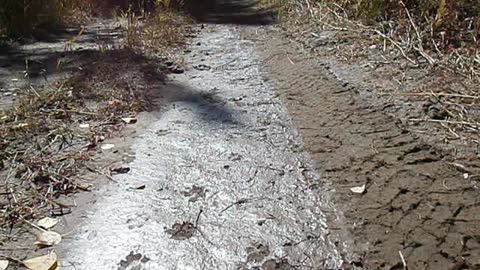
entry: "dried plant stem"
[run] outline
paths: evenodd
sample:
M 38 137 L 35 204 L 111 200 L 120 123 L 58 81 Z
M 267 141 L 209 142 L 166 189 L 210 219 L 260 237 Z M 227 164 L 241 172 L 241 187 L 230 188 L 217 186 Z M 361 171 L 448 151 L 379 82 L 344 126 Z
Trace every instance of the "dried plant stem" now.
M 406 55 L 406 54 L 402 47 L 395 41 L 391 38 L 379 31 L 380 30 L 374 29 L 375 32 L 383 38 L 388 40 L 391 43 L 398 49 L 405 59 L 409 61 L 411 63 L 416 66 L 418 66 L 418 63 Z
M 480 123 L 469 122 L 465 121 L 458 121 L 446 120 L 428 119 L 419 119 L 414 118 L 410 119 L 406 119 L 409 121 L 418 122 L 429 122 L 440 123 L 449 124 L 466 125 L 471 126 L 476 128 L 480 128 Z

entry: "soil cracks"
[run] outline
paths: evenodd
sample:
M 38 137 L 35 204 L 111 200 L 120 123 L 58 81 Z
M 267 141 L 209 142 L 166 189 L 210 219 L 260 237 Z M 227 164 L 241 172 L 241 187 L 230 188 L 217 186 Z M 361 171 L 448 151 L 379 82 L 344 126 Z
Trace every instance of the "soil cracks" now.
M 92 208 L 82 207 L 75 216 L 73 230 L 59 248 L 63 268 L 131 270 L 136 269 L 375 269 L 480 269 L 480 201 L 478 185 L 468 169 L 454 162 L 450 155 L 403 124 L 395 115 L 387 114 L 388 106 L 369 97 L 360 86 L 341 80 L 327 65 L 285 38 L 276 26 L 207 25 L 198 25 L 199 34 L 187 47 L 185 74 L 172 74 L 166 86 L 154 85 L 151 102 L 162 108 L 150 114 L 147 127 L 133 140 L 132 149 L 135 157 L 124 174 L 112 176 L 115 182 L 104 184 L 90 201 Z M 352 193 L 351 188 L 366 185 L 364 194 Z
M 336 205 L 345 211 L 346 231 L 355 241 L 349 267 L 361 267 L 365 269 L 405 269 L 405 263 L 409 269 L 477 269 L 480 265 L 479 219 L 480 203 L 477 185 L 460 166 L 450 163 L 448 154 L 433 145 L 426 144 L 422 137 L 412 132 L 393 116 L 386 114 L 386 106 L 365 97 L 364 90 L 339 79 L 328 66 L 299 49 L 298 44 L 292 44 L 273 31 L 258 32 L 247 31 L 246 37 L 267 35 L 268 39 L 258 42 L 266 60 L 266 69 L 275 83 L 275 87 L 302 133 L 306 149 L 317 162 L 321 176 L 336 186 Z M 352 193 L 350 187 L 366 185 L 366 193 L 361 195 Z

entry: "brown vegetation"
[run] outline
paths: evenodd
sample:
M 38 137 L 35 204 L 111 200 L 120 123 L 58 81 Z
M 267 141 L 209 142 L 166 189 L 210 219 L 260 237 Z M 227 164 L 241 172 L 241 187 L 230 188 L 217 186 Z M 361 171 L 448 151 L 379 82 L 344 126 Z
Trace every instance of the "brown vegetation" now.
M 111 15 L 129 11 L 139 14 L 144 14 L 153 10 L 158 9 L 166 10 L 172 8 L 177 8 L 183 6 L 183 1 L 171 0 L 108 0 L 104 1 L 88 0 L 25 0 L 21 1 L 15 0 L 1 0 L 0 7 L 0 34 L 15 38 L 29 36 L 38 27 L 51 27 L 84 19 L 92 16 L 105 15 L 111 16 Z
M 150 91 L 163 82 L 166 70 L 161 61 L 171 48 L 181 46 L 189 19 L 169 10 L 171 3 L 164 1 L 150 1 L 36 0 L 16 1 L 4 0 L 5 5 L 0 5 L 0 33 L 10 38 L 29 37 L 39 27 L 62 25 L 70 25 L 72 21 L 92 16 L 94 10 L 108 11 L 122 26 L 122 32 L 111 46 L 98 45 L 99 49 L 67 50 L 57 55 L 54 51 L 49 57 L 70 59 L 75 67 L 75 71 L 68 79 L 45 85 L 28 84 L 15 104 L 10 108 L 0 108 L 0 178 L 5 179 L 0 186 L 0 224 L 2 228 L 7 228 L 12 235 L 2 235 L 0 243 L 15 239 L 16 229 L 26 222 L 50 211 L 50 215 L 61 215 L 69 212 L 73 206 L 62 203 L 60 198 L 91 187 L 79 175 L 86 172 L 98 173 L 111 179 L 108 173 L 104 173 L 88 164 L 97 151 L 101 151 L 101 142 L 120 132 L 126 124 L 124 119 L 134 117 L 139 112 L 151 109 Z M 74 43 L 84 32 L 84 26 L 80 33 L 66 44 Z M 59 63 L 54 72 L 59 72 L 62 68 Z
M 478 77 L 480 65 L 479 43 L 480 33 L 480 2 L 464 0 L 459 1 L 451 0 L 405 0 L 401 1 L 379 0 L 366 1 L 362 0 L 345 0 L 341 1 L 323 0 L 292 1 L 282 0 L 263 0 L 266 4 L 279 6 L 280 15 L 289 14 L 288 19 L 291 24 L 313 25 L 328 29 L 356 32 L 376 37 L 380 41 L 397 49 L 414 65 L 425 61 L 432 66 L 442 66 L 472 77 Z
M 37 27 L 50 27 L 58 25 L 68 18 L 73 18 L 77 16 L 84 16 L 93 9 L 95 1 L 93 0 L 70 0 L 66 1 L 56 0 L 26 0 L 22 1 L 14 0 L 2 0 L 2 4 L 0 4 L 0 33 L 7 34 L 5 35 L 15 37 L 28 36 Z
M 122 118 L 133 116 L 140 111 L 149 110 L 151 105 L 147 96 L 149 88 L 146 83 L 162 82 L 164 76 L 163 69 L 150 60 L 129 49 L 123 49 L 112 52 L 87 52 L 81 56 L 88 59 L 82 66 L 82 72 L 66 81 L 44 90 L 34 89 L 9 110 L 0 113 L 0 148 L 2 152 L 0 159 L 0 176 L 5 179 L 1 186 L 0 206 L 2 210 L 0 217 L 0 225 L 4 228 L 11 228 L 48 210 L 54 215 L 68 213 L 73 206 L 63 204 L 57 201 L 59 197 L 90 188 L 79 176 L 79 172 L 86 170 L 104 174 L 86 164 L 100 147 L 101 142 L 123 128 Z

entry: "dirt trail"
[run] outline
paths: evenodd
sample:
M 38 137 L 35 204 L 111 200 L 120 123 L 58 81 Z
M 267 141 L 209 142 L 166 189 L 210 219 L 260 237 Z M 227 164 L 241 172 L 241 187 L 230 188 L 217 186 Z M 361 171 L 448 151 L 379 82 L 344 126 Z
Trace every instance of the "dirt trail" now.
M 351 260 L 351 267 L 361 267 L 365 269 L 405 269 L 399 253 L 404 257 L 409 269 L 480 269 L 480 225 L 478 213 L 480 213 L 480 198 L 477 183 L 469 178 L 467 172 L 449 163 L 449 156 L 441 150 L 424 142 L 422 136 L 411 131 L 393 116 L 386 113 L 389 105 L 371 97 L 371 93 L 344 80 L 326 63 L 301 49 L 299 45 L 286 40 L 282 34 L 270 28 L 266 31 L 246 31 L 245 35 L 253 39 L 263 53 L 266 66 L 265 73 L 269 73 L 279 94 L 302 133 L 306 149 L 316 159 L 321 176 L 336 186 L 336 205 L 344 209 L 347 218 L 346 233 L 352 235 L 355 242 L 353 249 L 355 255 Z M 366 184 L 366 193 L 362 195 L 353 194 L 349 188 Z
M 119 23 L 113 20 L 101 20 L 90 23 L 85 26 L 62 29 L 52 33 L 46 32 L 37 33 L 40 39 L 22 45 L 12 46 L 0 46 L 0 109 L 8 109 L 18 97 L 27 94 L 29 90 L 41 91 L 45 88 L 54 87 L 57 82 L 71 77 L 72 73 L 80 71 L 79 67 L 92 61 L 91 54 L 106 50 L 118 47 L 122 40 L 123 32 Z
M 73 239 L 63 245 L 63 258 L 80 269 L 338 269 L 342 263 L 338 244 L 328 236 L 327 215 L 333 218 L 337 215 L 330 202 L 332 190 L 326 179 L 319 177 L 313 169 L 309 155 L 301 151 L 302 142 L 282 103 L 259 73 L 261 62 L 252 42 L 241 39 L 239 28 L 233 26 L 207 25 L 198 38 L 193 39 L 186 60 L 190 68 L 183 75 L 175 75 L 165 88 L 159 89 L 160 101 L 163 105 L 159 117 L 133 144 L 134 160 L 129 166 L 132 172 L 114 177 L 118 184 L 108 185 L 99 192 L 100 198 L 87 217 L 83 226 L 73 233 Z
M 161 110 L 138 117 L 138 132 L 130 150 L 135 155 L 127 173 L 114 176 L 115 181 L 103 185 L 92 194 L 80 195 L 75 199 L 81 204 L 74 214 L 65 218 L 58 230 L 68 236 L 58 248 L 63 269 L 113 269 L 117 270 L 166 269 L 407 269 L 434 269 L 480 269 L 480 199 L 477 182 L 468 169 L 455 164 L 450 154 L 397 119 L 405 115 L 391 113 L 390 104 L 361 86 L 362 74 L 344 70 L 331 59 L 323 59 L 304 51 L 298 44 L 288 41 L 277 26 L 199 25 L 199 36 L 193 39 L 185 51 L 186 69 L 184 74 L 172 75 L 166 86 L 148 82 L 148 102 Z M 14 67 L 0 66 L 0 76 L 9 82 L 1 87 L 10 94 L 0 101 L 0 107 L 11 104 L 14 85 L 23 81 L 11 79 L 23 72 L 21 53 Z M 126 148 L 132 136 L 110 140 L 119 147 L 111 155 L 130 155 Z M 366 185 L 365 194 L 354 194 L 349 188 Z M 210 21 L 219 22 L 229 16 L 216 14 Z M 34 58 L 55 67 L 47 58 Z M 79 49 L 72 59 L 83 56 Z M 39 72 L 34 79 L 42 80 Z M 345 77 L 357 79 L 348 82 Z

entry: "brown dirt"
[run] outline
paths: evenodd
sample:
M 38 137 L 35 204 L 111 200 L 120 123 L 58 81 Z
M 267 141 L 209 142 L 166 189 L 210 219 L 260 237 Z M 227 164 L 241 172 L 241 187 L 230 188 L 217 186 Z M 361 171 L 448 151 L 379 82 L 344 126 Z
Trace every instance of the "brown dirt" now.
M 305 51 L 299 43 L 286 41 L 284 33 L 270 30 L 258 32 L 247 30 L 245 35 L 257 42 L 265 60 L 265 75 L 272 80 L 304 137 L 304 146 L 318 162 L 318 169 L 324 177 L 335 185 L 337 192 L 336 203 L 344 213 L 344 223 L 340 228 L 344 237 L 353 237 L 354 244 L 344 249 L 353 252 L 344 256 L 348 259 L 345 269 L 404 269 L 399 252 L 403 255 L 409 269 L 480 269 L 480 199 L 476 177 L 470 166 L 454 166 L 453 162 L 466 164 L 468 157 L 461 160 L 447 150 L 434 134 L 428 133 L 428 126 L 411 126 L 402 121 L 408 114 L 408 110 L 392 110 L 391 96 L 381 96 L 381 91 L 387 83 L 384 77 L 372 78 L 371 74 L 342 64 L 332 58 Z M 352 193 L 349 188 L 366 184 L 366 192 L 361 195 Z M 365 80 L 376 88 L 366 88 Z M 416 132 L 422 127 L 425 132 Z M 406 102 L 407 106 L 416 106 Z

